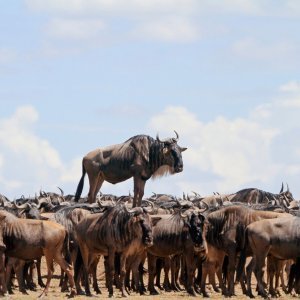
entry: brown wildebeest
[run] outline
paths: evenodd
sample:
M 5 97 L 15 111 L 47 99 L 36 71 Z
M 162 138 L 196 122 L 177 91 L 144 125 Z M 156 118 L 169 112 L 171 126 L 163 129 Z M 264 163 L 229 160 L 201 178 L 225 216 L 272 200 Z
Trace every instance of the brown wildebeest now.
M 206 241 L 214 247 L 223 251 L 228 255 L 228 287 L 225 293 L 229 296 L 234 296 L 234 275 L 236 267 L 237 254 L 244 248 L 245 229 L 247 225 L 258 220 L 270 218 L 277 218 L 290 215 L 286 213 L 279 213 L 267 211 L 258 211 L 242 205 L 235 205 L 226 207 L 220 209 L 207 215 L 207 226 Z M 205 290 L 202 290 L 203 294 L 207 294 Z
M 178 213 L 171 215 L 163 215 L 151 216 L 153 224 L 153 245 L 147 249 L 148 253 L 149 282 L 148 289 L 152 295 L 159 294 L 154 287 L 154 280 L 156 265 L 156 257 L 169 257 L 172 255 L 178 255 L 182 254 L 186 264 L 187 274 L 187 278 L 186 289 L 189 294 L 196 295 L 194 288 L 194 267 L 193 263 L 194 259 L 194 254 L 205 257 L 207 250 L 205 238 L 205 227 L 204 225 L 205 217 L 203 213 L 205 209 L 202 211 L 193 211 L 185 212 L 185 214 Z
M 74 281 L 70 265 L 65 260 L 62 255 L 63 248 L 66 241 L 66 231 L 62 225 L 49 221 L 22 219 L 18 218 L 6 211 L 0 210 L 0 254 L 26 260 L 37 259 L 44 255 L 46 259 L 48 273 L 46 286 L 40 297 L 47 294 L 54 269 L 53 268 L 53 262 L 58 263 L 68 276 L 71 288 L 71 296 L 75 296 Z M 0 269 L 0 273 L 3 274 L 4 270 L 4 266 L 1 264 Z M 6 294 L 6 284 L 3 284 L 4 292 Z
M 81 195 L 84 183 L 84 179 L 86 172 L 88 175 L 90 187 L 89 188 L 88 199 L 89 203 L 93 203 L 104 181 L 114 184 L 121 182 L 133 177 L 134 185 L 134 192 L 133 207 L 141 206 L 141 200 L 144 194 L 144 189 L 146 181 L 150 178 L 164 175 L 168 173 L 178 173 L 183 171 L 183 164 L 181 152 L 185 151 L 188 148 L 181 148 L 177 143 L 179 137 L 176 131 L 176 138 L 170 138 L 163 140 L 159 140 L 158 134 L 156 139 L 146 135 L 138 135 L 131 138 L 123 143 L 96 149 L 85 155 L 82 161 L 82 175 L 77 188 L 74 201 L 78 201 Z
M 113 296 L 113 281 L 115 269 L 115 253 L 120 254 L 120 288 L 123 296 L 127 296 L 124 286 L 124 281 L 126 272 L 125 268 L 127 258 L 139 253 L 143 254 L 146 247 L 152 246 L 152 226 L 150 218 L 146 208 L 137 207 L 129 210 L 122 203 L 114 207 L 108 207 L 104 213 L 99 213 L 88 216 L 76 225 L 75 228 L 77 235 L 77 239 L 80 249 L 75 266 L 75 281 L 78 281 L 78 274 L 80 258 L 82 258 L 85 271 L 85 284 L 86 294 L 90 294 L 89 285 L 87 275 L 91 261 L 90 258 L 96 255 L 103 255 L 108 257 L 106 271 L 107 284 L 110 296 Z M 138 269 L 133 270 L 135 279 L 139 277 Z
M 253 254 L 253 267 L 258 285 L 258 291 L 260 295 L 266 298 L 269 297 L 263 286 L 263 272 L 265 265 L 265 260 L 268 254 L 269 254 L 279 259 L 295 259 L 300 256 L 300 217 L 291 217 L 289 218 L 267 219 L 255 222 L 247 226 L 246 233 L 246 241 L 249 245 Z M 251 290 L 251 285 L 247 288 Z

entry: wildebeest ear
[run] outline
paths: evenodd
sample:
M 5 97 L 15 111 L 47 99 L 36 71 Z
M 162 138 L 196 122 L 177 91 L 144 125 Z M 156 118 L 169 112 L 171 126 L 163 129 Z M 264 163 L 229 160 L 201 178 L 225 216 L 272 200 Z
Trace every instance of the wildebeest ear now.
M 154 226 L 163 218 L 159 217 L 152 217 L 151 215 L 151 220 L 152 226 Z
M 180 147 L 180 151 L 183 152 L 188 149 L 185 147 Z

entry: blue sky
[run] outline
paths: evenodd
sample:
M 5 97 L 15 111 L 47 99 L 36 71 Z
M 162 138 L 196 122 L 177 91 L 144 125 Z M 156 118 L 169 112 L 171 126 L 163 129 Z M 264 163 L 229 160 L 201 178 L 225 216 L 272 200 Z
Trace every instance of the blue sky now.
M 119 143 L 137 134 L 172 136 L 174 128 L 180 135 L 179 145 L 189 148 L 183 153 L 184 167 L 183 173 L 147 182 L 145 194 L 149 196 L 153 192 L 179 195 L 196 191 L 205 196 L 214 192 L 231 193 L 243 188 L 254 187 L 275 193 L 279 192 L 282 182 L 287 182 L 296 199 L 300 199 L 300 143 L 299 139 L 300 87 L 300 2 L 295 0 L 278 1 L 264 0 L 205 0 L 126 0 L 26 0 L 20 1 L 3 1 L 0 6 L 0 192 L 10 198 L 33 195 L 40 190 L 56 191 L 58 185 L 67 193 L 74 193 L 81 174 L 81 159 L 87 152 L 98 147 Z M 126 194 L 133 189 L 132 179 L 117 185 L 104 184 L 102 191 L 119 195 Z M 86 177 L 84 193 L 87 193 L 88 182 Z

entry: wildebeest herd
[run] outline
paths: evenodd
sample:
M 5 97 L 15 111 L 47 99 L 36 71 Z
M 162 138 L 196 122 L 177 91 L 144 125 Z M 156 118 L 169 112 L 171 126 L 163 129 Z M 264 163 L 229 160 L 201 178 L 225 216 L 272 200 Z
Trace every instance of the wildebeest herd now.
M 60 286 L 63 292 L 69 292 L 69 296 L 82 295 L 91 295 L 90 280 L 95 293 L 101 293 L 98 285 L 97 270 L 100 258 L 104 258 L 105 281 L 109 296 L 113 296 L 115 288 L 119 288 L 123 297 L 133 293 L 157 295 L 159 289 L 176 292 L 184 289 L 188 295 L 208 297 L 207 284 L 211 284 L 214 290 L 225 296 L 235 296 L 235 284 L 240 284 L 244 294 L 255 297 L 251 287 L 252 272 L 257 279 L 257 294 L 265 298 L 279 296 L 280 292 L 300 294 L 300 204 L 294 198 L 288 187 L 284 190 L 283 184 L 278 194 L 252 188 L 245 189 L 229 194 L 216 193 L 204 197 L 195 192 L 178 197 L 171 195 L 154 193 L 151 197 L 143 198 L 146 181 L 153 176 L 181 172 L 183 168 L 182 152 L 187 149 L 176 145 L 179 137 L 175 131 L 177 137 L 163 140 L 143 135 L 133 137 L 124 143 L 92 151 L 83 158 L 82 167 L 83 172 L 75 195 L 65 195 L 61 189 L 59 193 L 41 191 L 34 197 L 23 197 L 11 201 L 0 194 L 0 288 L 2 294 L 14 292 L 13 280 L 16 276 L 20 292 L 24 293 L 39 286 L 44 288 L 40 296 L 47 295 L 54 270 L 53 263 L 57 263 L 61 268 Z M 132 177 L 134 181 L 134 195 L 119 196 L 98 193 L 104 180 L 113 183 L 123 181 Z M 45 256 L 47 268 L 47 282 L 43 282 L 41 274 L 41 256 Z M 85 173 L 89 178 L 89 195 L 81 198 Z M 37 285 L 31 272 L 35 266 L 37 270 Z M 164 271 L 163 282 L 160 277 Z

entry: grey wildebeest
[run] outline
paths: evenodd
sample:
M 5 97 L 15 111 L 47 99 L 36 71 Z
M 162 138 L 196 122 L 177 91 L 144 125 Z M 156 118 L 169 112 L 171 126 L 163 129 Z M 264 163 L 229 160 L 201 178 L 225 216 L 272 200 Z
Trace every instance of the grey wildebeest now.
M 148 288 L 151 294 L 155 295 L 157 292 L 154 287 L 154 280 L 156 264 L 156 257 L 169 257 L 173 255 L 178 255 L 182 254 L 184 258 L 187 270 L 187 279 L 186 288 L 188 293 L 196 296 L 193 283 L 194 277 L 194 268 L 193 264 L 194 258 L 194 254 L 198 255 L 204 258 L 206 254 L 207 250 L 205 238 L 205 216 L 202 214 L 204 210 L 200 211 L 194 210 L 196 211 L 189 211 L 182 214 L 179 212 L 172 215 L 163 215 L 151 216 L 153 227 L 153 245 L 147 249 L 148 254 L 149 282 Z
M 150 178 L 164 175 L 168 173 L 177 173 L 183 171 L 183 162 L 181 153 L 187 149 L 180 147 L 177 143 L 179 137 L 175 130 L 176 138 L 171 138 L 160 140 L 158 136 L 154 139 L 146 135 L 139 135 L 132 137 L 123 143 L 96 149 L 85 155 L 82 161 L 82 175 L 77 188 L 74 201 L 78 201 L 81 195 L 84 183 L 84 179 L 86 172 L 88 175 L 90 187 L 89 188 L 88 199 L 89 203 L 95 202 L 95 198 L 101 187 L 104 181 L 114 184 L 121 182 L 133 177 L 134 185 L 134 192 L 133 207 L 141 206 L 141 200 L 144 194 L 144 189 L 146 181 Z
M 269 219 L 261 220 L 248 225 L 246 229 L 246 243 L 248 243 L 253 255 L 253 263 L 252 267 L 257 280 L 259 294 L 263 297 L 269 297 L 263 286 L 263 273 L 265 265 L 265 260 L 268 254 L 280 259 L 295 259 L 300 256 L 300 217 L 286 217 L 288 218 Z M 247 280 L 248 288 L 252 296 L 250 281 Z
M 62 255 L 62 251 L 66 240 L 66 231 L 64 227 L 56 223 L 49 221 L 36 220 L 20 219 L 8 212 L 0 210 L 0 253 L 3 258 L 4 255 L 26 260 L 37 259 L 44 255 L 46 260 L 48 273 L 46 286 L 41 296 L 47 294 L 52 276 L 53 272 L 53 261 L 59 264 L 68 276 L 71 288 L 71 296 L 75 296 L 74 281 L 70 265 L 65 260 Z M 3 278 L 4 268 L 3 260 L 1 258 L 0 269 L 0 273 Z M 4 294 L 6 291 L 6 282 L 3 285 Z
M 231 202 L 242 202 L 250 204 L 261 203 L 265 203 L 270 202 L 274 205 L 282 205 L 287 208 L 288 207 L 290 202 L 294 200 L 292 193 L 290 191 L 288 185 L 286 191 L 284 191 L 284 188 L 283 183 L 280 191 L 279 194 L 275 194 L 258 189 L 254 188 L 250 188 L 244 189 L 239 191 L 234 194 L 228 195 L 228 199 L 229 198 Z
M 106 274 L 108 291 L 110 296 L 113 296 L 113 281 L 115 269 L 115 254 L 120 254 L 120 288 L 123 296 L 127 296 L 124 286 L 126 261 L 129 256 L 136 255 L 144 252 L 146 248 L 152 245 L 152 226 L 150 218 L 146 208 L 136 207 L 130 210 L 123 204 L 119 204 L 114 207 L 109 207 L 102 213 L 91 214 L 84 219 L 75 226 L 79 248 L 79 251 L 75 266 L 75 280 L 77 283 L 78 277 L 78 272 L 80 265 L 80 260 L 82 257 L 85 273 L 85 289 L 87 294 L 90 294 L 89 285 L 87 275 L 93 256 L 98 255 L 103 255 L 108 257 L 107 262 Z M 138 269 L 133 270 L 135 278 L 138 278 Z

